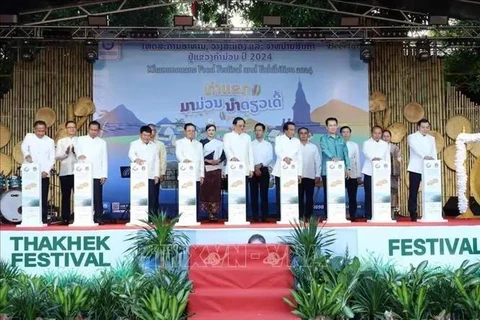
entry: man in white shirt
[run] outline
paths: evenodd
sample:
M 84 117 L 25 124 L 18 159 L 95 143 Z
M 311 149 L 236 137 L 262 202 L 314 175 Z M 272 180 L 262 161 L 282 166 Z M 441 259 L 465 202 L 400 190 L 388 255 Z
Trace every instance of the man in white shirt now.
M 314 191 L 315 185 L 319 185 L 321 178 L 321 160 L 319 151 L 316 145 L 310 142 L 309 143 L 310 133 L 308 128 L 302 127 L 298 129 L 298 134 L 300 138 L 300 145 L 301 155 L 303 163 L 302 168 L 302 178 L 301 182 L 298 186 L 299 193 L 298 197 L 299 203 L 299 216 L 305 220 L 303 221 L 309 221 L 313 214 L 314 200 Z
M 165 180 L 166 175 L 167 161 L 167 153 L 165 145 L 163 142 L 157 139 L 157 132 L 156 128 L 154 124 L 150 124 L 148 125 L 152 130 L 152 141 L 156 144 L 158 151 L 159 162 L 160 172 L 159 183 L 158 183 L 154 185 L 155 199 L 157 199 L 157 207 L 155 210 L 156 212 L 159 208 L 158 204 L 159 202 L 159 197 L 160 187 L 161 183 Z
M 77 160 L 86 161 L 92 164 L 93 187 L 94 217 L 94 221 L 100 221 L 103 213 L 103 185 L 106 183 L 108 175 L 108 160 L 107 145 L 105 141 L 98 136 L 101 128 L 100 123 L 96 121 L 89 122 L 88 131 L 88 135 L 79 137 L 75 146 L 77 158 Z
M 176 149 L 175 152 L 177 159 L 179 163 L 193 163 L 196 169 L 195 175 L 196 179 L 197 208 L 199 208 L 198 203 L 200 198 L 199 195 L 200 190 L 200 186 L 203 182 L 204 177 L 205 173 L 204 164 L 203 147 L 201 143 L 195 139 L 196 127 L 193 123 L 186 123 L 184 126 L 184 138 L 176 141 L 175 145 Z
M 277 214 L 280 215 L 281 202 L 280 195 L 280 186 L 281 168 L 282 160 L 289 164 L 293 161 L 297 162 L 298 179 L 298 183 L 301 183 L 303 168 L 302 169 L 303 164 L 302 153 L 300 149 L 300 140 L 294 137 L 295 133 L 295 124 L 289 121 L 284 123 L 283 128 L 283 135 L 277 136 L 275 140 L 275 148 L 276 162 L 272 171 L 272 173 L 275 177 L 277 207 Z
M 258 123 L 254 126 L 256 139 L 252 141 L 252 147 L 254 163 L 254 174 L 250 180 L 251 207 L 253 219 L 254 222 L 258 222 L 258 215 L 259 205 L 258 207 L 259 192 L 260 190 L 261 212 L 262 213 L 261 222 L 267 222 L 269 206 L 268 201 L 268 195 L 270 180 L 269 166 L 273 160 L 273 148 L 270 142 L 264 140 L 265 125 L 261 123 Z
M 160 183 L 160 175 L 159 154 L 157 146 L 152 140 L 152 129 L 148 126 L 142 126 L 140 129 L 140 138 L 130 143 L 130 146 L 128 156 L 131 161 L 141 166 L 146 163 L 148 176 L 148 205 L 149 215 L 153 214 L 157 214 L 158 206 L 158 198 L 154 187 Z
M 53 169 L 55 162 L 55 145 L 53 140 L 49 137 L 46 134 L 47 127 L 44 121 L 39 120 L 34 123 L 34 133 L 27 133 L 22 143 L 21 148 L 25 161 L 29 163 L 36 163 L 39 165 L 41 173 L 42 193 L 42 222 L 47 224 L 48 202 L 49 180 L 51 170 Z
M 56 160 L 60 161 L 60 169 L 59 173 L 62 196 L 61 202 L 62 206 L 61 214 L 62 220 L 62 224 L 67 225 L 69 224 L 71 213 L 71 197 L 74 186 L 74 165 L 76 161 L 75 150 L 74 145 L 77 139 L 76 135 L 76 123 L 73 121 L 67 121 L 65 125 L 67 136 L 61 139 L 57 142 L 56 156 Z
M 390 151 L 390 146 L 386 142 L 382 140 L 382 135 L 383 131 L 380 126 L 374 126 L 371 131 L 371 138 L 363 143 L 363 151 L 365 159 L 362 171 L 364 175 L 365 201 L 365 218 L 369 221 L 372 217 L 372 185 L 371 178 L 373 170 L 373 165 L 375 161 L 384 161 L 391 162 Z
M 409 173 L 409 189 L 408 208 L 410 215 L 411 221 L 417 221 L 417 197 L 420 184 L 422 179 L 423 165 L 424 160 L 437 160 L 437 154 L 435 138 L 427 133 L 430 131 L 430 122 L 426 119 L 421 119 L 417 124 L 417 132 L 413 133 L 408 136 L 408 143 L 410 154 L 409 163 L 407 169 Z
M 236 117 L 233 121 L 233 130 L 230 132 L 225 134 L 223 138 L 224 151 L 227 159 L 226 173 L 228 180 L 229 168 L 229 162 L 243 162 L 245 165 L 245 193 L 247 201 L 246 208 L 249 206 L 248 199 L 248 178 L 253 177 L 254 167 L 254 163 L 252 145 L 250 136 L 244 132 L 245 120 L 240 117 Z
M 353 223 L 356 219 L 357 203 L 357 195 L 358 187 L 361 183 L 361 175 L 360 156 L 359 147 L 357 143 L 350 141 L 352 129 L 348 126 L 344 126 L 340 129 L 340 133 L 345 142 L 347 146 L 350 163 L 350 175 L 346 179 L 345 183 L 347 191 L 349 203 L 349 213 L 350 219 Z

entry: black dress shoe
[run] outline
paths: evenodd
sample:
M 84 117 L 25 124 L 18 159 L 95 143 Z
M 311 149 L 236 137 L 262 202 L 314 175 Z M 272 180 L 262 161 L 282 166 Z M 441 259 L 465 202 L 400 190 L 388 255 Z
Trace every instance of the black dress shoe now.
M 417 217 L 411 217 L 411 221 L 413 222 L 417 222 Z

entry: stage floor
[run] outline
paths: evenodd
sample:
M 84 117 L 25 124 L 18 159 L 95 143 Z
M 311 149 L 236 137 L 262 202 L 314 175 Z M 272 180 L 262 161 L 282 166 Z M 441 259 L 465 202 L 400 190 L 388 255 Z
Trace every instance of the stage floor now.
M 370 228 L 381 227 L 422 227 L 445 226 L 451 227 L 460 226 L 480 226 L 480 219 L 447 219 L 447 222 L 434 222 L 428 223 L 418 222 L 411 222 L 409 218 L 402 217 L 395 223 L 371 223 L 364 221 L 359 221 L 352 223 L 327 223 L 323 222 L 319 224 L 328 228 L 351 228 L 366 227 Z M 107 223 L 92 227 L 72 227 L 53 223 L 47 226 L 41 227 L 23 227 L 12 224 L 0 224 L 0 230 L 19 231 L 27 230 L 34 231 L 49 231 L 72 230 L 113 230 L 126 229 L 135 230 L 142 229 L 141 227 L 127 226 L 122 223 L 111 224 Z M 261 230 L 268 229 L 292 229 L 291 225 L 284 225 L 276 224 L 275 221 L 260 223 L 252 223 L 248 225 L 236 225 L 238 226 L 225 225 L 223 219 L 216 222 L 202 222 L 199 226 L 185 227 L 175 227 L 179 230 L 197 230 L 220 229 L 257 229 Z

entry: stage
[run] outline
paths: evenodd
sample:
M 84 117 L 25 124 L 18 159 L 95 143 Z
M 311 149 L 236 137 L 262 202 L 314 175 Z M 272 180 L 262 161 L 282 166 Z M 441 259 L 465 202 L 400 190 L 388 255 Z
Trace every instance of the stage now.
M 335 242 L 330 249 L 337 255 L 344 255 L 347 249 L 350 256 L 357 256 L 365 260 L 373 259 L 405 268 L 428 259 L 430 264 L 448 267 L 458 266 L 465 260 L 477 261 L 480 257 L 480 220 L 464 220 L 454 219 L 444 223 L 428 223 L 401 221 L 394 224 L 377 224 L 362 222 L 343 224 L 334 224 L 322 223 L 322 232 L 330 232 L 334 234 Z M 129 257 L 125 253 L 131 244 L 127 239 L 143 229 L 136 227 L 128 227 L 123 224 L 107 224 L 94 227 L 51 226 L 36 228 L 25 228 L 12 225 L 0 225 L 1 260 L 9 261 L 30 273 L 40 274 L 50 272 L 55 268 L 87 274 L 98 271 L 106 267 L 114 267 Z M 227 226 L 219 223 L 203 223 L 197 227 L 176 227 L 177 232 L 182 232 L 187 235 L 192 245 L 224 244 L 245 244 L 251 235 L 260 234 L 265 237 L 267 243 L 279 243 L 293 231 L 291 226 L 272 223 L 255 223 L 245 226 Z

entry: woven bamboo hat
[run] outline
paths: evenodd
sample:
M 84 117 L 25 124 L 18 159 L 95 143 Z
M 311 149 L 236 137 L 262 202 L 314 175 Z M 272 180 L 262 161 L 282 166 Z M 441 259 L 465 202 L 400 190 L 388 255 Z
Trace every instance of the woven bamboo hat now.
M 448 167 L 453 170 L 456 171 L 455 161 L 456 153 L 456 146 L 454 145 L 450 145 L 446 147 L 443 152 L 443 159 L 445 163 L 447 166 Z
M 416 123 L 423 118 L 424 118 L 424 110 L 423 106 L 418 103 L 414 102 L 409 102 L 404 108 L 404 116 L 406 120 L 412 123 Z
M 82 117 L 92 115 L 95 111 L 95 106 L 90 97 L 80 97 L 75 104 L 74 109 L 74 115 L 78 117 Z
M 480 179 L 473 179 L 473 177 L 479 177 L 480 175 L 480 157 L 476 159 L 476 160 L 471 171 L 470 184 L 471 193 L 476 201 L 478 202 L 476 203 L 480 203 Z
M 445 141 L 443 136 L 438 132 L 433 130 L 429 132 L 429 135 L 433 136 L 435 138 L 437 154 L 443 151 Z
M 58 127 L 60 128 L 56 131 L 55 138 L 55 142 L 59 142 L 57 141 L 67 136 L 68 135 L 66 130 L 65 127 L 65 123 L 63 123 Z
M 480 143 L 474 143 L 476 144 L 472 144 L 472 148 L 469 150 L 472 155 L 477 158 L 480 158 Z
M 466 133 L 471 133 L 472 131 L 472 125 L 470 120 L 463 116 L 454 116 L 447 121 L 446 126 L 446 132 L 449 137 L 455 140 L 457 138 L 458 134 L 462 133 L 464 128 Z
M 11 172 L 12 168 L 11 157 L 3 153 L 0 153 L 0 175 L 9 175 Z
M 386 129 L 388 130 L 392 133 L 391 142 L 394 143 L 400 143 L 401 141 L 405 136 L 407 132 L 407 130 L 404 124 L 399 122 L 396 122 L 392 124 Z
M 5 126 L 2 124 L 0 124 L 0 148 L 2 148 L 9 143 L 9 142 L 11 138 L 11 133 L 9 129 Z
M 386 97 L 383 93 L 379 92 L 375 92 L 370 96 L 369 103 L 369 111 L 372 112 L 377 112 L 385 110 L 387 106 L 387 99 Z
M 35 118 L 36 121 L 41 120 L 45 122 L 48 128 L 49 127 L 50 127 L 55 123 L 56 119 L 56 114 L 54 110 L 48 107 L 44 107 L 37 110 Z
M 19 164 L 23 164 L 24 160 L 23 151 L 22 153 L 21 147 L 22 141 L 20 141 L 14 146 L 13 151 L 13 157 L 15 161 Z

